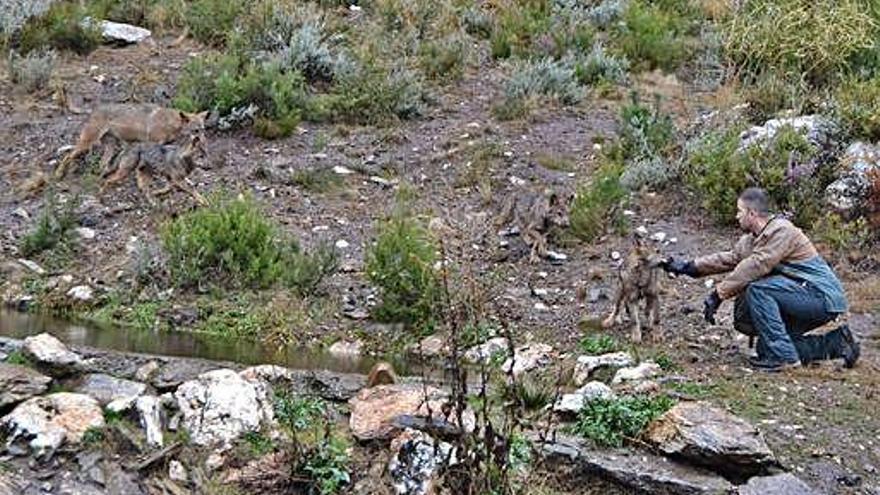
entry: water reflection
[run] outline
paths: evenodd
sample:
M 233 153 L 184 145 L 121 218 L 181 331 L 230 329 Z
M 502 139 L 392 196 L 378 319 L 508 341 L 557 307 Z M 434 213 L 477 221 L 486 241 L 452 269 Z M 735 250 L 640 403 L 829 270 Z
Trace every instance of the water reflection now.
M 324 352 L 300 348 L 271 349 L 257 343 L 222 337 L 182 332 L 155 332 L 113 327 L 80 324 L 45 315 L 24 313 L 0 309 L 0 335 L 17 338 L 22 338 L 44 332 L 52 334 L 67 344 L 129 352 L 232 361 L 248 364 L 272 363 L 298 369 L 324 369 L 341 372 L 367 373 L 377 359 L 371 358 L 339 358 Z M 413 365 L 400 360 L 392 360 L 398 370 L 408 374 L 416 372 Z

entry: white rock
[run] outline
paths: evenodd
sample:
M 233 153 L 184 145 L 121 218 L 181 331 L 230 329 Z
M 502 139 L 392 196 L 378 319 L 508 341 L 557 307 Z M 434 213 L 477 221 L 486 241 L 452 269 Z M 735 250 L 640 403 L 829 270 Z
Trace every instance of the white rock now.
M 520 186 L 525 185 L 526 181 L 518 177 L 514 176 L 510 176 L 509 179 L 510 183 L 515 186 Z
M 35 362 L 41 365 L 45 365 L 60 371 L 67 371 L 80 365 L 82 361 L 79 355 L 71 351 L 59 340 L 46 332 L 35 336 L 27 337 L 24 341 L 23 348 L 23 352 Z
M 46 272 L 41 266 L 34 262 L 30 260 L 20 258 L 17 261 L 24 266 L 35 273 L 39 275 L 44 275 Z
M 147 442 L 150 446 L 160 448 L 164 445 L 160 400 L 154 396 L 141 396 L 136 399 L 135 406 L 139 416 L 141 426 L 145 429 Z
M 819 146 L 826 144 L 828 133 L 834 127 L 830 121 L 819 115 L 807 115 L 797 117 L 774 119 L 768 120 L 763 126 L 754 126 L 741 133 L 739 150 L 743 151 L 755 144 L 763 143 L 773 138 L 784 126 L 790 126 L 805 136 L 810 143 Z
M 650 238 L 654 241 L 658 242 L 662 242 L 666 240 L 667 234 L 664 232 L 657 232 L 653 234 L 652 234 Z
M 347 241 L 340 239 L 335 242 L 335 244 L 336 248 L 341 249 L 345 249 L 349 247 L 350 245 Z
M 640 226 L 634 231 L 641 236 L 646 236 L 648 235 L 648 231 L 646 227 L 644 226 Z
M 545 311 L 549 310 L 549 307 L 545 304 L 541 302 L 536 302 L 534 305 L 534 309 L 538 311 Z
M 96 233 L 93 229 L 86 227 L 79 227 L 75 229 L 75 231 L 79 238 L 85 240 L 91 240 L 96 237 Z
M 150 37 L 151 33 L 149 30 L 127 24 L 103 20 L 99 22 L 99 28 L 102 32 L 103 37 L 109 40 L 127 43 L 138 43 Z M 84 22 L 90 22 L 92 19 L 86 18 Z
M 620 252 L 616 251 L 612 251 L 610 256 L 612 260 L 617 261 L 621 258 L 621 256 Z
M 635 216 L 636 213 L 634 211 L 630 210 L 626 209 L 628 210 L 623 210 L 623 215 L 626 216 Z
M 710 289 L 714 287 L 715 283 L 714 279 L 709 278 L 704 281 L 704 285 L 705 287 Z
M 189 432 L 192 443 L 201 446 L 218 445 L 222 448 L 228 448 L 234 440 L 246 432 L 257 431 L 266 423 L 273 420 L 274 416 L 269 385 L 258 376 L 253 369 L 245 370 L 240 374 L 228 369 L 219 369 L 204 373 L 195 379 L 182 383 L 174 394 L 183 417 L 183 427 Z
M 357 340 L 355 341 L 338 341 L 329 347 L 328 351 L 331 355 L 348 357 L 353 356 L 357 356 L 362 353 L 363 345 L 361 341 Z
M 549 250 L 547 252 L 547 256 L 550 260 L 557 261 L 563 261 L 567 260 L 567 256 L 563 253 Z
M 51 456 L 56 449 L 65 443 L 76 444 L 80 442 L 86 430 L 90 428 L 99 428 L 104 426 L 104 418 L 100 407 L 96 400 L 86 395 L 62 392 L 40 397 L 35 397 L 22 403 L 0 421 L 7 432 L 7 446 L 25 441 L 37 458 Z
M 474 363 L 487 363 L 497 354 L 506 353 L 509 345 L 507 339 L 503 337 L 495 337 L 481 344 L 473 347 L 464 354 L 464 358 L 467 362 Z
M 580 411 L 585 403 L 598 399 L 607 399 L 614 398 L 615 394 L 608 386 L 601 382 L 594 381 L 588 383 L 573 393 L 563 395 L 560 399 L 554 406 L 554 410 L 558 412 L 569 413 L 576 413 Z
M 13 214 L 25 220 L 31 219 L 30 218 L 30 216 L 26 210 L 22 208 L 18 208 L 14 210 Z
M 355 173 L 354 171 L 345 167 L 337 165 L 332 168 L 333 172 L 340 175 L 350 175 Z
M 515 350 L 514 356 L 508 358 L 502 366 L 502 370 L 506 373 L 512 373 L 515 377 L 536 368 L 545 366 L 550 363 L 553 349 L 550 345 L 542 343 L 533 343 L 520 347 Z
M 210 471 L 216 471 L 222 468 L 226 461 L 225 457 L 222 453 L 214 452 L 208 456 L 205 462 L 205 467 Z
M 131 396 L 133 397 L 125 397 L 114 400 L 107 404 L 105 407 L 108 410 L 115 413 L 120 414 L 130 411 L 134 406 L 137 397 Z
M 613 353 L 608 353 L 597 356 L 584 355 L 578 357 L 575 367 L 573 380 L 576 386 L 581 386 L 588 382 L 593 371 L 602 367 L 613 367 L 618 368 L 631 366 L 635 363 L 632 357 L 628 352 L 617 352 Z
M 659 376 L 662 372 L 660 366 L 652 361 L 645 361 L 635 367 L 623 368 L 617 371 L 612 381 L 614 385 L 626 382 L 639 381 Z
M 183 465 L 177 460 L 171 460 L 169 463 L 168 477 L 173 481 L 181 483 L 186 483 L 188 480 L 187 472 Z
M 80 285 L 74 287 L 67 291 L 66 295 L 76 301 L 83 302 L 88 302 L 92 300 L 94 296 L 92 288 L 88 286 L 84 285 Z

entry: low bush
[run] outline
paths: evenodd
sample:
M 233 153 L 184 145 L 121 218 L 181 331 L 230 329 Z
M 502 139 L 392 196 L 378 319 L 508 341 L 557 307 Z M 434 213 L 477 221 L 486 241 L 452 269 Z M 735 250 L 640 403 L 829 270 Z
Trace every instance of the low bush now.
M 852 139 L 873 142 L 880 140 L 880 76 L 867 80 L 852 79 L 837 87 L 833 102 L 833 112 L 839 125 L 846 134 Z
M 101 34 L 94 23 L 88 25 L 82 22 L 89 12 L 79 4 L 72 2 L 55 2 L 46 13 L 39 17 L 30 19 L 16 35 L 12 41 L 12 46 L 25 55 L 35 50 L 53 49 L 73 52 L 83 56 L 97 48 L 101 41 Z
M 622 446 L 626 440 L 636 439 L 644 429 L 646 425 L 667 411 L 674 405 L 675 401 L 667 396 L 661 395 L 654 397 L 632 397 L 608 399 L 599 399 L 586 402 L 579 413 L 577 422 L 573 428 L 574 432 L 602 446 Z
M 874 47 L 878 29 L 878 22 L 859 0 L 749 0 L 735 15 L 729 16 L 723 27 L 726 54 L 747 81 L 752 81 L 769 72 L 785 75 L 803 75 L 814 87 L 835 81 L 840 75 L 849 71 L 852 58 Z
M 203 43 L 215 46 L 222 46 L 227 42 L 229 34 L 233 32 L 236 21 L 248 7 L 248 2 L 241 2 L 222 0 L 192 0 L 187 9 L 185 18 L 187 27 L 194 38 Z
M 583 353 L 591 355 L 599 355 L 614 352 L 620 349 L 619 343 L 612 337 L 607 335 L 602 335 L 598 336 L 585 336 L 579 343 L 579 348 Z
M 747 187 L 756 186 L 766 189 L 771 199 L 778 208 L 793 215 L 796 222 L 802 225 L 810 225 L 819 215 L 822 206 L 814 200 L 830 181 L 827 168 L 816 171 L 817 150 L 802 134 L 790 127 L 783 128 L 769 141 L 756 143 L 745 149 L 740 149 L 740 128 L 732 127 L 728 129 L 707 134 L 689 153 L 685 179 L 698 194 L 705 208 L 719 220 L 726 223 L 734 223 L 736 200 L 740 192 Z
M 403 211 L 398 211 L 378 226 L 376 241 L 367 252 L 366 269 L 369 280 L 380 289 L 381 302 L 374 310 L 375 317 L 381 320 L 404 323 L 412 327 L 431 328 L 436 321 L 439 301 L 439 281 L 433 265 L 436 260 L 436 247 L 428 232 L 420 222 Z
M 659 4 L 633 0 L 628 5 L 624 13 L 623 22 L 615 25 L 612 35 L 614 45 L 635 65 L 648 69 L 658 68 L 669 71 L 674 70 L 688 54 L 685 39 L 685 22 L 676 12 L 664 9 Z
M 19 246 L 19 253 L 25 257 L 32 257 L 56 248 L 69 249 L 73 242 L 72 231 L 77 223 L 75 212 L 79 200 L 70 200 L 63 204 L 59 204 L 55 196 L 49 193 L 42 212 L 38 218 L 36 226 L 27 234 L 22 237 Z
M 587 56 L 577 62 L 575 66 L 575 71 L 578 81 L 584 85 L 591 85 L 603 83 L 611 83 L 616 84 L 623 83 L 626 79 L 629 68 L 629 63 L 627 59 L 622 57 L 617 57 L 607 52 L 601 43 L 596 43 Z
M 524 100 L 531 97 L 542 96 L 550 97 L 568 105 L 575 104 L 584 97 L 584 92 L 578 83 L 574 67 L 568 63 L 554 60 L 550 58 L 545 58 L 540 60 L 530 61 L 517 61 L 513 64 L 511 76 L 505 86 L 505 97 L 509 100 Z
M 811 227 L 812 234 L 818 243 L 823 244 L 835 252 L 844 252 L 857 251 L 868 247 L 872 240 L 872 230 L 865 218 L 860 218 L 849 220 L 836 213 L 826 213 L 815 221 Z
M 32 51 L 23 57 L 14 51 L 10 51 L 8 57 L 8 72 L 12 83 L 22 88 L 28 92 L 34 92 L 47 88 L 55 68 L 55 64 L 57 57 L 54 51 L 48 50 L 46 51 Z
M 210 206 L 180 216 L 163 229 L 162 238 L 164 248 L 168 255 L 168 267 L 171 278 L 177 285 L 186 287 L 216 284 L 238 287 L 266 287 L 281 282 L 304 294 L 313 291 L 322 278 L 332 272 L 336 266 L 336 257 L 325 249 L 319 249 L 313 256 L 302 253 L 294 240 L 281 234 L 278 228 L 250 198 L 230 200 L 216 197 Z
M 624 169 L 622 161 L 619 157 L 605 157 L 602 164 L 598 167 L 590 181 L 578 187 L 570 211 L 570 230 L 577 237 L 585 241 L 590 242 L 601 236 L 610 228 L 621 228 L 623 224 L 621 205 L 627 196 L 626 191 L 620 183 L 620 177 Z
M 656 95 L 653 107 L 649 107 L 642 104 L 637 94 L 633 92 L 631 96 L 631 102 L 623 107 L 621 111 L 621 117 L 620 142 L 624 158 L 628 160 L 636 158 L 652 158 L 669 156 L 675 144 L 675 127 L 670 116 L 662 111 L 660 107 L 660 96 Z

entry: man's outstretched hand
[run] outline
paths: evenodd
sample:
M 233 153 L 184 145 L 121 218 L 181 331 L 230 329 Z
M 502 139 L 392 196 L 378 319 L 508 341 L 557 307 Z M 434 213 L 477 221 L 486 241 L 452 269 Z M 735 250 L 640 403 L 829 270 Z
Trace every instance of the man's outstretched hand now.
M 704 306 L 704 317 L 707 322 L 714 325 L 716 322 L 715 315 L 722 301 L 714 289 L 704 300 L 703 304 Z
M 683 274 L 695 278 L 699 275 L 693 261 L 687 260 L 678 260 L 671 256 L 659 265 L 667 272 L 675 274 Z

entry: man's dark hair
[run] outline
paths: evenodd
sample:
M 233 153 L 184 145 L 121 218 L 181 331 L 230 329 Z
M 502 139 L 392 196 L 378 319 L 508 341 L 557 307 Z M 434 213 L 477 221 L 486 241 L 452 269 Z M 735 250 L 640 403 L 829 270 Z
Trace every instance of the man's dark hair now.
M 769 199 L 765 190 L 761 188 L 752 187 L 746 189 L 740 194 L 739 199 L 750 209 L 763 216 L 768 216 L 770 212 L 769 209 Z

